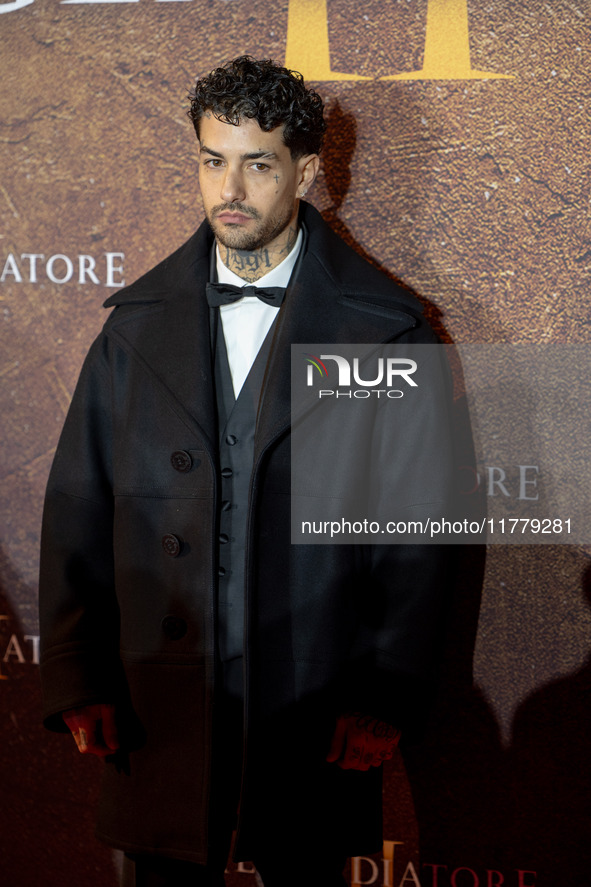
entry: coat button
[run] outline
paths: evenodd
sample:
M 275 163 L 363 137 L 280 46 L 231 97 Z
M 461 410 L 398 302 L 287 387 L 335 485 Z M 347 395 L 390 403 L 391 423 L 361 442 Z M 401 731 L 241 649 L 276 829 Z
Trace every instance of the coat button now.
M 232 434 L 228 434 L 225 439 L 226 443 L 230 446 L 234 446 L 237 442 L 237 438 L 236 436 Z
M 171 463 L 173 468 L 177 471 L 184 473 L 190 471 L 193 463 L 192 459 L 189 453 L 185 451 L 174 451 L 171 456 Z
M 229 537 L 226 533 L 221 533 L 219 536 L 219 540 L 220 544 L 227 544 L 229 541 Z
M 162 628 L 166 636 L 172 640 L 179 640 L 187 633 L 187 624 L 185 620 L 179 617 L 168 615 L 161 621 Z
M 232 469 L 228 467 L 221 469 L 221 473 L 222 477 L 227 478 L 232 477 L 233 473 Z
M 180 554 L 182 545 L 181 540 L 176 536 L 172 534 L 165 534 L 162 539 L 162 546 L 165 553 L 171 557 L 176 557 Z

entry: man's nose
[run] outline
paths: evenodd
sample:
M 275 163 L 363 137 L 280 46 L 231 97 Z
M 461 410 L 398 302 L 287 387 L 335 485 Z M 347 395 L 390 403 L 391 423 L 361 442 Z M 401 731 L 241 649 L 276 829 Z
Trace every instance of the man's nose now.
M 238 202 L 243 201 L 246 196 L 242 172 L 228 167 L 225 174 L 222 182 L 221 195 L 222 200 L 227 203 Z

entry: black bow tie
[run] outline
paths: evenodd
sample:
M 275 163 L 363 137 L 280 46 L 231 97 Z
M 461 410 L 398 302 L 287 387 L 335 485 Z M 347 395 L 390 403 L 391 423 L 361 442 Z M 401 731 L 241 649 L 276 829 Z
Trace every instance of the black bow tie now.
M 206 283 L 206 296 L 208 303 L 211 307 L 217 307 L 233 303 L 245 297 L 256 297 L 267 304 L 272 306 L 279 307 L 284 299 L 286 289 L 282 287 L 274 287 L 260 288 L 250 285 L 241 287 L 223 283 Z

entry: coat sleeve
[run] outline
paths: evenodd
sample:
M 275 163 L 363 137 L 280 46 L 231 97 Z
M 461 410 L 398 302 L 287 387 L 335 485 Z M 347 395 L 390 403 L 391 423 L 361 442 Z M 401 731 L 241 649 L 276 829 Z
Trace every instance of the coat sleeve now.
M 359 620 L 344 691 L 348 707 L 381 718 L 402 729 L 406 739 L 416 739 L 422 732 L 436 686 L 457 564 L 462 545 L 439 544 L 417 531 L 388 537 L 392 543 L 365 546 L 357 596 Z M 424 528 L 427 520 L 453 520 L 458 508 L 454 479 L 459 446 L 453 400 L 453 387 L 444 347 L 437 345 L 423 345 L 418 353 L 423 370 L 421 397 L 409 401 L 408 415 L 400 408 L 396 423 L 387 418 L 393 411 L 381 410 L 382 421 L 375 425 L 372 457 L 375 498 L 382 528 L 386 520 L 395 521 L 400 530 L 420 521 Z
M 113 578 L 113 508 L 111 454 L 112 437 L 109 375 L 106 357 L 106 340 L 102 335 L 93 345 L 85 361 L 58 445 L 48 483 L 44 508 L 41 543 L 40 584 L 41 672 L 44 720 L 49 729 L 64 730 L 61 711 L 98 702 L 114 702 L 117 696 L 119 659 L 118 654 L 119 617 Z

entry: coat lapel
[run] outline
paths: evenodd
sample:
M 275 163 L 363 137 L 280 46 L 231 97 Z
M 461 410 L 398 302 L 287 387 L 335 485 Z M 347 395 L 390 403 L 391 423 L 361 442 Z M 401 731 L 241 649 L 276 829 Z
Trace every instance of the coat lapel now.
M 307 206 L 303 213 L 309 232 L 308 249 L 302 261 L 297 278 L 289 287 L 279 317 L 264 382 L 255 443 L 255 461 L 272 442 L 289 428 L 292 414 L 291 383 L 291 345 L 352 343 L 364 346 L 359 353 L 360 358 L 380 344 L 393 340 L 419 323 L 420 306 L 416 303 L 414 313 L 404 304 L 393 299 L 392 292 L 395 285 L 381 274 L 371 275 L 365 292 L 346 283 L 351 264 L 352 252 L 328 228 L 315 210 Z M 355 260 L 363 262 L 364 272 L 373 271 L 367 263 L 355 256 Z
M 209 309 L 205 296 L 205 285 L 209 276 L 209 229 L 202 228 L 178 251 L 126 290 L 110 298 L 105 306 L 121 305 L 107 325 L 110 335 L 139 360 L 157 383 L 164 388 L 175 408 L 191 426 L 197 425 L 199 431 L 209 444 L 212 453 L 216 448 L 216 415 L 210 339 Z

